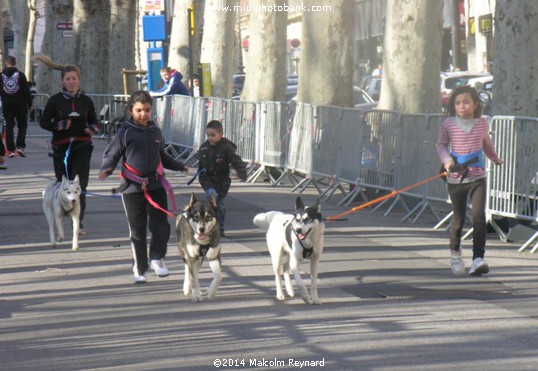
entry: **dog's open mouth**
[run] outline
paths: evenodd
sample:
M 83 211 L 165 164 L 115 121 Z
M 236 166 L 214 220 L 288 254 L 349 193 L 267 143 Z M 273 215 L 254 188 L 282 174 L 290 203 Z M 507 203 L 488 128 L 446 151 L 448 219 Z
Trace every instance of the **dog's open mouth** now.
M 308 234 L 297 234 L 297 237 L 301 240 L 302 240 L 306 239 L 307 235 Z
M 197 239 L 202 241 L 206 239 L 207 235 L 206 233 L 198 233 L 196 237 L 197 237 Z

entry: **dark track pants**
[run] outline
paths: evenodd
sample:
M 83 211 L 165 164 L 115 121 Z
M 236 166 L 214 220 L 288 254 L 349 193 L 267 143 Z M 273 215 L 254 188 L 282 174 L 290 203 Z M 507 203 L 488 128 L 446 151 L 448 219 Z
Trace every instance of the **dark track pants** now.
M 8 151 L 13 152 L 18 148 L 26 148 L 26 142 L 25 142 L 27 131 L 27 118 L 28 112 L 26 103 L 16 102 L 6 100 L 2 108 L 3 113 L 6 124 L 6 146 Z M 14 129 L 16 125 L 18 128 L 17 137 L 15 142 L 14 133 Z
M 156 209 L 147 202 L 142 192 L 137 193 L 123 194 L 122 199 L 128 222 L 130 231 L 131 246 L 133 255 L 133 271 L 137 270 L 139 275 L 143 274 L 149 269 L 147 247 L 147 232 L 148 226 L 151 233 L 149 256 L 150 260 L 163 258 L 167 252 L 167 246 L 170 236 L 170 225 L 164 212 Z M 163 189 L 159 189 L 148 192 L 152 199 L 163 208 L 167 210 L 167 192 Z

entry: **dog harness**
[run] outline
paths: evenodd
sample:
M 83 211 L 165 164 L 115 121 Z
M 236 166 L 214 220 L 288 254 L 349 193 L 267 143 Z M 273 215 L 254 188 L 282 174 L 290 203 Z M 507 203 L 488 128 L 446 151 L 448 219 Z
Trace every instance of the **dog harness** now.
M 163 212 L 172 218 L 176 218 L 177 208 L 172 187 L 165 177 L 164 169 L 160 161 L 156 171 L 153 175 L 147 177 L 142 177 L 142 174 L 136 169 L 125 162 L 123 162 L 123 167 L 120 176 L 141 185 L 141 188 L 144 193 L 145 199 L 155 208 Z M 173 209 L 173 214 L 163 208 L 153 200 L 147 191 L 147 186 L 149 183 L 151 176 L 155 176 L 155 179 L 159 180 L 168 194 L 171 200 Z M 123 188 L 122 186 L 116 191 L 120 191 L 126 187 L 126 184 Z
M 313 246 L 309 247 L 305 246 L 304 242 L 298 236 L 293 227 L 291 222 L 286 222 L 285 232 L 286 240 L 286 241 L 290 247 L 292 246 L 291 233 L 293 232 L 297 238 L 297 239 L 302 247 L 303 248 L 302 255 L 304 259 L 308 258 L 312 255 L 313 251 Z M 305 237 L 312 231 L 310 230 Z

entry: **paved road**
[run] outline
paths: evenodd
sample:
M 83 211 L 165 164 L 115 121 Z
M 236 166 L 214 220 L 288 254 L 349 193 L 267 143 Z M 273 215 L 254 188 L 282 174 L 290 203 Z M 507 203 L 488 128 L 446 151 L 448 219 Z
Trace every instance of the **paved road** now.
M 183 270 L 172 236 L 167 261 L 172 275 L 161 279 L 150 274 L 146 285 L 132 285 L 126 222 L 120 200 L 104 197 L 90 197 L 80 251 L 72 252 L 68 243 L 50 249 L 46 222 L 41 210 L 41 190 L 53 177 L 46 136 L 35 126 L 31 131 L 27 157 L 8 160 L 9 169 L 0 173 L 0 253 L 3 258 L 0 277 L 1 370 L 177 370 L 256 369 L 279 370 L 299 368 L 333 370 L 513 370 L 536 369 L 538 344 L 537 297 L 538 260 L 534 254 L 516 252 L 518 245 L 501 243 L 493 234 L 488 239 L 488 260 L 493 270 L 486 277 L 453 277 L 449 268 L 446 231 L 433 231 L 434 219 L 428 213 L 415 224 L 399 222 L 404 213 L 397 208 L 388 216 L 366 210 L 350 215 L 348 221 L 327 223 L 326 249 L 322 259 L 319 291 L 323 306 L 307 306 L 298 298 L 276 302 L 273 277 L 263 234 L 250 223 L 256 213 L 273 209 L 291 211 L 296 195 L 286 186 L 272 187 L 262 182 L 254 184 L 235 183 L 228 198 L 227 238 L 223 242 L 223 283 L 215 300 L 194 304 L 181 293 Z M 96 141 L 89 191 L 105 195 L 117 182 L 117 177 L 105 182 L 94 181 L 105 142 Z M 190 192 L 201 194 L 199 186 L 185 187 L 185 176 L 171 175 L 179 204 L 184 204 Z M 325 216 L 337 214 L 347 209 L 336 205 L 342 196 L 336 194 L 322 205 Z M 206 265 L 201 279 L 206 286 L 211 276 Z M 315 196 L 309 189 L 303 196 L 308 204 Z M 470 264 L 469 241 L 463 255 Z

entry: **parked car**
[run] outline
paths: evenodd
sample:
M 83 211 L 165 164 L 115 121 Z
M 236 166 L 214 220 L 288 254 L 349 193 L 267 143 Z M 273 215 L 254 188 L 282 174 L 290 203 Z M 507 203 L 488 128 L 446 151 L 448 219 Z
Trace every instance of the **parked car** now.
M 357 86 L 353 86 L 354 104 L 355 108 L 368 109 L 376 108 L 377 104 L 367 92 Z M 296 101 L 296 97 L 298 86 L 288 86 L 287 91 L 286 98 L 288 102 L 292 101 Z
M 243 89 L 245 80 L 245 74 L 235 74 L 237 75 L 233 75 L 233 87 L 234 91 L 233 92 L 233 96 L 239 96 L 241 93 Z
M 493 96 L 493 92 L 492 88 L 493 84 L 493 79 L 489 80 L 491 81 L 486 81 L 478 84 L 477 90 L 479 94 L 480 99 L 482 102 L 483 108 L 482 113 L 485 115 L 491 115 L 491 108 Z
M 448 103 L 452 90 L 457 87 L 467 85 L 470 79 L 490 76 L 492 74 L 480 72 L 460 71 L 458 72 L 441 72 L 441 100 L 443 111 L 446 111 Z

